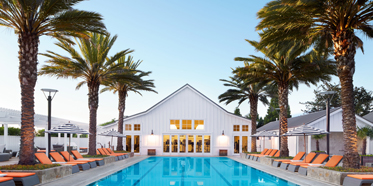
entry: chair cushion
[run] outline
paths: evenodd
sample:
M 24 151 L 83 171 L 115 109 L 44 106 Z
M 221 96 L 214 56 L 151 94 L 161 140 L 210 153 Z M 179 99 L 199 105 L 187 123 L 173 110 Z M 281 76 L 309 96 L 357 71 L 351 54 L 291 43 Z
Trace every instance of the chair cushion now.
M 355 179 L 369 180 L 373 180 L 373 175 L 371 174 L 365 174 L 363 175 L 347 175 L 348 177 L 357 178 Z

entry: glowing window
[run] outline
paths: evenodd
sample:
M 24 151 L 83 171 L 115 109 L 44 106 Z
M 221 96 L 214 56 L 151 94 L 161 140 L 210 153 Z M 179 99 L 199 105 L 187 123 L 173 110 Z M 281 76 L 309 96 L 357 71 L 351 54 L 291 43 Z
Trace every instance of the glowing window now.
M 203 130 L 204 128 L 204 120 L 194 120 L 194 129 L 197 130 Z
M 180 129 L 180 120 L 170 120 L 170 129 Z
M 240 126 L 238 125 L 233 125 L 233 131 L 240 131 Z
M 248 125 L 242 125 L 242 131 L 248 131 Z
M 182 120 L 182 129 L 192 129 L 192 120 Z
M 140 131 L 140 124 L 134 124 L 134 131 Z
M 131 124 L 125 124 L 125 131 L 131 131 Z

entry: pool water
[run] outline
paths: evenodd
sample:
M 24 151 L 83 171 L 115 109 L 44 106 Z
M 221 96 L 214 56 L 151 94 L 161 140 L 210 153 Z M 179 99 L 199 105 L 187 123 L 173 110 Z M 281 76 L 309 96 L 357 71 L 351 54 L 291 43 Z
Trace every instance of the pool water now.
M 118 186 L 122 185 L 131 186 L 214 186 L 285 186 L 297 186 L 297 185 L 245 165 L 225 157 L 151 157 L 142 161 L 91 184 L 88 186 Z

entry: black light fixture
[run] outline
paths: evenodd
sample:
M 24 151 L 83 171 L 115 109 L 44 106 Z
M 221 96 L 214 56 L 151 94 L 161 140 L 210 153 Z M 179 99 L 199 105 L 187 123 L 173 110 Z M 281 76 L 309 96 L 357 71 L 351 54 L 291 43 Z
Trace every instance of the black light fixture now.
M 320 92 L 320 94 L 325 96 L 327 97 L 326 102 L 326 131 L 328 132 L 327 137 L 327 153 L 330 154 L 329 150 L 330 146 L 329 148 L 330 141 L 329 137 L 330 129 L 330 102 L 333 98 L 333 97 L 336 92 L 337 91 L 326 91 L 324 92 Z M 326 158 L 329 159 L 329 158 L 330 157 Z
M 224 131 L 223 129 L 222 134 L 224 137 Z
M 153 130 L 151 130 L 151 135 L 153 135 Z
M 42 90 L 45 97 L 47 98 L 48 102 L 48 130 L 51 130 L 51 104 L 52 100 L 58 91 L 59 90 L 51 89 L 40 89 Z M 51 136 L 49 132 L 48 134 L 48 158 L 50 155 L 49 156 L 51 149 Z M 48 97 L 44 94 L 46 93 L 49 93 Z M 51 94 L 54 93 L 52 98 Z

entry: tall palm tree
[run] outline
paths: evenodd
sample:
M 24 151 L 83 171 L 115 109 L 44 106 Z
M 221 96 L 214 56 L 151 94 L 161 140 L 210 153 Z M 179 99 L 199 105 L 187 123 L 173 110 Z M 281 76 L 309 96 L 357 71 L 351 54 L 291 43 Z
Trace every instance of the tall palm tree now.
M 309 1 L 299 0 L 276 0 L 267 4 L 263 9 L 258 12 L 258 17 L 262 19 L 257 28 L 259 30 L 273 30 L 261 38 L 262 46 L 268 46 L 278 41 L 299 39 L 306 44 L 314 44 L 316 49 L 324 52 L 328 49 L 334 50 L 333 54 L 337 64 L 337 72 L 341 85 L 342 108 L 344 145 L 344 153 L 343 166 L 346 168 L 360 168 L 357 146 L 356 120 L 354 110 L 353 81 L 353 77 L 355 70 L 355 59 L 356 49 L 361 48 L 363 52 L 363 41 L 355 34 L 359 31 L 369 38 L 373 38 L 373 27 L 372 23 L 373 17 L 373 2 L 366 0 L 313 0 Z
M 298 89 L 299 84 L 303 83 L 308 86 L 311 84 L 316 85 L 319 80 L 330 80 L 330 74 L 333 74 L 335 66 L 333 65 L 332 61 L 326 60 L 322 58 L 314 51 L 312 51 L 300 56 L 307 48 L 295 44 L 291 49 L 290 47 L 284 56 L 279 52 L 272 54 L 270 52 L 267 48 L 259 48 L 259 43 L 255 41 L 247 40 L 250 44 L 265 55 L 265 58 L 252 55 L 248 58 L 238 57 L 234 59 L 237 61 L 245 61 L 245 67 L 236 68 L 236 72 L 241 77 L 245 78 L 248 83 L 256 83 L 254 82 L 268 83 L 278 88 L 278 93 L 280 112 L 280 135 L 281 135 L 287 132 L 287 111 L 289 90 L 294 88 Z M 288 156 L 289 154 L 287 138 L 286 136 L 281 136 L 280 156 Z
M 230 78 L 230 80 L 221 79 L 219 80 L 225 82 L 224 86 L 230 87 L 233 89 L 229 89 L 218 97 L 220 102 L 224 102 L 228 105 L 230 103 L 237 100 L 239 105 L 248 99 L 250 104 L 251 126 L 251 135 L 256 134 L 256 125 L 257 113 L 258 101 L 261 101 L 265 106 L 269 103 L 267 99 L 267 94 L 265 84 L 258 83 L 254 83 L 248 84 L 245 80 L 235 76 Z M 251 152 L 256 152 L 256 137 L 251 137 Z
M 132 52 L 133 51 L 128 49 L 120 51 L 110 58 L 108 54 L 118 36 L 111 37 L 110 34 L 104 35 L 103 34 L 89 33 L 90 38 L 77 38 L 76 41 L 80 49 L 80 53 L 73 48 L 68 42 L 61 40 L 55 44 L 67 52 L 68 52 L 71 57 L 63 56 L 50 51 L 43 55 L 49 58 L 48 65 L 44 65 L 41 70 L 40 75 L 45 75 L 54 76 L 58 78 L 71 78 L 76 79 L 80 78 L 84 80 L 77 84 L 76 89 L 80 89 L 82 85 L 87 84 L 89 92 L 88 95 L 88 106 L 90 111 L 89 126 L 89 130 L 90 134 L 89 139 L 89 150 L 88 154 L 92 155 L 96 155 L 96 137 L 97 113 L 99 98 L 99 88 L 102 82 L 108 79 L 133 79 L 133 75 L 128 75 L 128 70 L 122 68 L 117 64 L 114 63 L 121 57 Z
M 35 163 L 34 152 L 34 89 L 37 79 L 37 59 L 39 40 L 40 36 L 45 35 L 61 39 L 67 39 L 66 36 L 84 36 L 84 32 L 88 31 L 99 32 L 103 32 L 105 28 L 100 14 L 96 13 L 72 9 L 72 6 L 83 0 L 0 0 L 0 26 L 4 26 L 13 29 L 18 36 L 19 50 L 19 79 L 21 87 L 21 113 L 21 138 L 19 164 L 28 165 Z
M 103 83 L 106 87 L 101 90 L 101 93 L 108 91 L 113 91 L 114 94 L 118 92 L 118 99 L 119 97 L 118 106 L 119 115 L 118 124 L 118 132 L 123 133 L 123 119 L 127 97 L 129 92 L 133 92 L 142 95 L 140 91 L 149 91 L 157 93 L 153 88 L 155 88 L 153 80 L 143 80 L 143 77 L 147 76 L 152 72 L 138 72 L 138 73 L 129 71 L 129 75 L 136 76 L 137 80 L 138 81 L 134 81 L 130 79 L 109 79 L 104 81 Z M 143 62 L 139 60 L 136 62 L 134 61 L 132 56 L 128 56 L 126 60 L 126 56 L 121 56 L 114 65 L 116 65 L 124 69 L 137 70 L 138 66 Z M 120 136 L 117 141 L 117 150 L 123 150 L 123 141 Z

